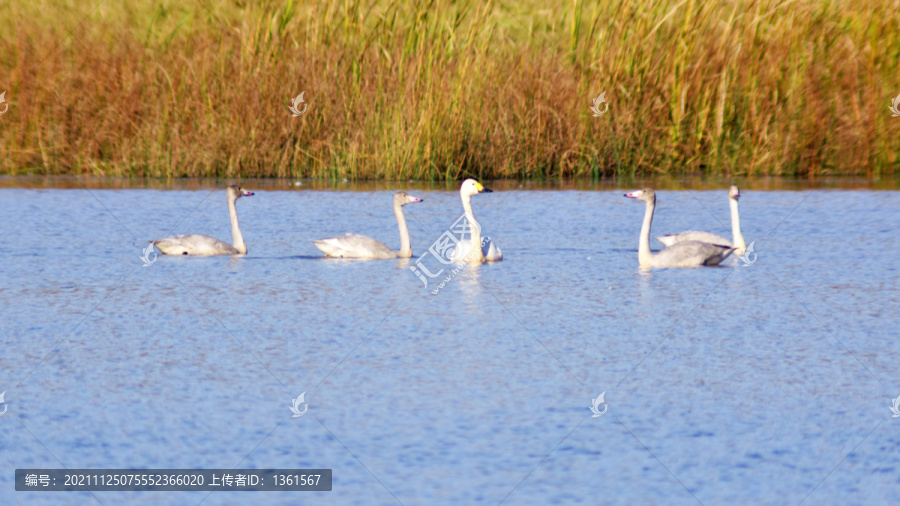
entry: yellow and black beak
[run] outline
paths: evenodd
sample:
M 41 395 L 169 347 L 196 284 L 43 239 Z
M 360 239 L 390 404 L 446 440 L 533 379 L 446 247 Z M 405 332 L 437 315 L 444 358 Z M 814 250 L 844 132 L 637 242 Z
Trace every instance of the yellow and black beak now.
M 479 193 L 491 193 L 493 192 L 490 188 L 485 188 L 481 183 L 477 182 L 476 181 L 475 186 L 476 188 Z

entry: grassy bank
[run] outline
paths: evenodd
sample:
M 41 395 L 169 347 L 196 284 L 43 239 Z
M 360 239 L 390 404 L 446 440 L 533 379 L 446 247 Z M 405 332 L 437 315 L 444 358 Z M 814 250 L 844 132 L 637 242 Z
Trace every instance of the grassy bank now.
M 102 3 L 50 1 L 41 6 L 9 1 L 0 10 L 6 26 L 0 37 L 0 92 L 7 90 L 8 113 L 0 117 L 0 172 L 148 176 L 404 179 L 515 178 L 696 173 L 712 175 L 889 176 L 900 173 L 900 118 L 892 118 L 887 106 L 900 91 L 900 20 L 896 1 L 702 1 L 622 2 L 611 0 L 557 2 L 552 9 L 538 2 L 358 1 L 291 2 L 147 2 L 135 0 Z M 596 118 L 590 111 L 591 100 L 605 90 L 609 110 Z M 294 118 L 287 107 L 302 90 L 308 110 Z

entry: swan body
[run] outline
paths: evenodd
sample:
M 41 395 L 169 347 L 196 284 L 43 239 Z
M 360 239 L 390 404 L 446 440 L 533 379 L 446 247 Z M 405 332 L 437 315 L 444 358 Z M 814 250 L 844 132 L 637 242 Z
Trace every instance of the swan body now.
M 732 246 L 732 242 L 721 236 L 709 232 L 697 231 L 689 231 L 676 234 L 667 234 L 664 236 L 654 238 L 667 247 L 681 242 L 690 241 L 696 241 L 725 246 Z
M 488 238 L 480 240 L 482 244 L 482 262 L 493 262 L 502 260 L 502 253 L 499 247 Z M 467 239 L 457 243 L 451 255 L 451 261 L 458 263 L 468 262 L 472 260 L 466 260 L 472 250 L 472 241 Z
M 424 201 L 403 192 L 398 192 L 393 197 L 393 206 L 400 234 L 401 246 L 400 251 L 393 251 L 385 244 L 372 238 L 356 234 L 348 234 L 336 237 L 312 241 L 316 247 L 329 257 L 342 258 L 375 259 L 408 258 L 412 257 L 408 228 L 402 207 L 409 203 L 416 203 Z
M 732 232 L 733 242 L 721 236 L 707 232 L 697 231 L 692 231 L 675 234 L 668 234 L 664 236 L 655 238 L 660 242 L 667 247 L 685 241 L 698 241 L 718 245 L 735 247 L 735 254 L 739 256 L 745 252 L 747 247 L 741 232 L 738 205 L 738 200 L 740 197 L 739 187 L 732 185 L 729 191 L 729 199 L 731 210 Z
M 357 234 L 349 233 L 343 236 L 312 241 L 318 249 L 322 251 L 327 257 L 344 258 L 359 258 L 384 259 L 397 258 L 398 254 L 383 243 L 375 239 Z
M 191 255 L 200 256 L 229 255 L 246 254 L 246 249 L 242 252 L 231 245 L 222 241 L 209 236 L 197 234 L 179 235 L 151 241 L 163 254 L 176 255 Z
M 247 253 L 247 248 L 243 240 L 238 221 L 235 204 L 236 200 L 243 196 L 251 196 L 255 193 L 242 189 L 236 185 L 226 187 L 227 200 L 231 222 L 233 239 L 233 245 L 224 242 L 209 236 L 196 234 L 174 236 L 150 241 L 162 254 L 177 255 L 209 256 L 218 255 L 243 255 Z
M 470 239 L 459 240 L 449 258 L 455 263 L 460 263 L 464 262 L 477 263 L 493 262 L 502 260 L 502 253 L 499 247 L 489 238 L 482 239 L 480 226 L 474 216 L 471 204 L 472 196 L 482 193 L 491 193 L 492 191 L 473 179 L 469 178 L 464 181 L 460 188 L 460 194 L 466 218 L 470 226 Z M 473 244 L 481 246 L 473 249 Z
M 717 265 L 727 258 L 734 251 L 734 247 L 689 240 L 676 243 L 655 254 L 651 252 L 649 245 L 650 231 L 656 201 L 655 192 L 652 188 L 646 188 L 625 194 L 626 197 L 642 200 L 646 203 L 645 215 L 640 234 L 638 255 L 640 267 L 645 268 L 657 267 L 662 268 L 709 266 Z

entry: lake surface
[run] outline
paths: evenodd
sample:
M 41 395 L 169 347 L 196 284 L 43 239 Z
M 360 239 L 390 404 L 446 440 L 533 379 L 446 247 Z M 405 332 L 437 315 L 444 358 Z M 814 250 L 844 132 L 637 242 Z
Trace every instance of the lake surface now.
M 900 192 L 795 186 L 769 191 L 742 188 L 742 230 L 756 257 L 728 260 L 727 267 L 642 271 L 637 266 L 637 238 L 645 206 L 622 196 L 627 187 L 533 190 L 513 184 L 473 198 L 477 218 L 505 253 L 503 262 L 463 269 L 435 295 L 410 268 L 461 214 L 458 193 L 440 187 L 408 190 L 426 202 L 406 206 L 415 259 L 356 261 L 325 259 L 309 240 L 356 231 L 400 247 L 388 184 L 372 191 L 243 186 L 257 193 L 236 203 L 249 254 L 245 257 L 158 257 L 146 268 L 141 258 L 148 240 L 178 233 L 207 234 L 231 242 L 222 186 L 172 190 L 17 188 L 7 182 L 0 191 L 0 256 L 0 386 L 7 410 L 0 418 L 0 504 L 499 504 L 891 504 L 900 490 L 900 418 L 892 418 L 891 399 L 900 396 L 900 273 L 897 228 Z M 14 468 L 332 468 L 332 492 L 165 492 L 15 493 Z M 660 190 L 653 235 L 703 229 L 731 237 L 726 185 L 718 189 Z M 304 392 L 307 412 L 292 418 L 292 401 Z M 598 417 L 591 416 L 592 399 L 605 392 Z

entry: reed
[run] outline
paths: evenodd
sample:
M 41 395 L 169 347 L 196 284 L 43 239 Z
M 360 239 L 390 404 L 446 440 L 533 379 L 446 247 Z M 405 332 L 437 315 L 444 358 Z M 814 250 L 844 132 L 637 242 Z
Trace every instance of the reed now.
M 900 118 L 892 118 L 888 106 L 900 90 L 900 19 L 896 0 L 822 1 L 561 1 L 551 8 L 538 1 L 294 1 L 104 2 L 98 5 L 52 0 L 44 5 L 10 1 L 0 8 L 5 27 L 0 36 L 0 88 L 11 108 L 0 119 L 0 173 L 83 174 L 148 177 L 257 177 L 351 179 L 547 178 L 646 174 L 773 175 L 808 177 L 848 175 L 876 178 L 900 173 Z M 304 115 L 292 118 L 287 106 L 303 90 L 308 109 Z M 609 111 L 597 118 L 590 111 L 591 100 L 605 90 Z

